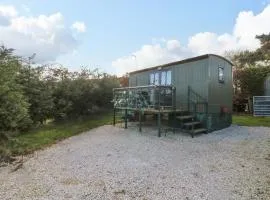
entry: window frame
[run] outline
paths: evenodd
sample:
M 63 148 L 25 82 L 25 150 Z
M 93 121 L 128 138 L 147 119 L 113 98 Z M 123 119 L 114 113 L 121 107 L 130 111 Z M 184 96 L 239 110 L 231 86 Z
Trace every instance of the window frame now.
M 172 85 L 172 70 L 170 69 L 166 70 L 156 71 L 154 71 L 149 74 L 149 84 L 152 85 L 160 85 L 167 86 Z M 168 75 L 170 72 L 170 83 L 168 83 Z
M 154 72 L 154 85 L 160 85 L 160 72 Z
M 167 71 L 161 71 L 160 74 L 161 78 L 160 81 L 160 85 L 166 85 L 167 79 Z M 164 84 L 163 82 L 162 78 L 163 79 L 164 76 Z M 162 75 L 166 74 L 165 75 L 165 76 Z
M 150 85 L 154 85 L 155 83 L 155 73 L 150 73 L 149 78 L 149 83 Z
M 168 70 L 166 70 L 166 84 L 164 84 L 168 86 L 171 85 L 172 85 L 172 70 L 170 69 Z M 168 84 L 168 72 L 170 72 L 170 83 Z
M 220 83 L 224 83 L 225 81 L 224 67 L 223 67 L 219 65 L 218 70 L 218 82 Z M 222 76 L 221 73 L 220 72 L 222 72 Z

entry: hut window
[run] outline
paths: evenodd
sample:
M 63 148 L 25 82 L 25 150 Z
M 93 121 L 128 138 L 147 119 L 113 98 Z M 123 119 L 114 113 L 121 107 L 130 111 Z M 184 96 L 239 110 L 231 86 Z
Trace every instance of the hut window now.
M 166 84 L 167 85 L 171 85 L 171 71 L 167 71 Z
M 224 83 L 224 68 L 223 67 L 219 67 L 218 70 L 218 79 L 220 83 Z
M 155 85 L 159 85 L 159 73 L 157 71 L 155 74 L 155 79 L 154 83 Z
M 149 83 L 151 85 L 171 85 L 171 71 L 169 70 L 170 71 L 165 71 L 152 73 L 150 74 L 149 79 L 150 80 Z
M 150 85 L 154 85 L 155 81 L 155 79 L 153 78 L 155 78 L 154 75 L 155 74 L 150 74 Z
M 166 85 L 166 71 L 162 71 L 164 72 L 161 72 L 161 85 Z

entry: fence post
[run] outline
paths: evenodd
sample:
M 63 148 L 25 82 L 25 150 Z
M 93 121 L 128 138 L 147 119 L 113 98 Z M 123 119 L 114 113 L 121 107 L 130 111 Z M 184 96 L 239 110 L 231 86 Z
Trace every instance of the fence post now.
M 115 126 L 116 122 L 116 110 L 114 106 L 113 113 L 113 126 Z
M 160 111 L 161 113 L 160 106 L 160 101 L 161 99 L 160 92 L 161 94 L 160 87 L 158 87 L 158 137 L 161 137 L 161 115 Z
M 208 132 L 208 116 L 209 118 L 208 109 L 208 103 L 207 101 L 205 105 L 206 107 L 206 124 L 207 134 Z
M 126 92 L 125 99 L 126 97 L 126 102 L 125 115 L 125 129 L 127 129 L 127 112 L 128 104 L 128 100 L 129 90 L 127 90 Z
M 190 112 L 190 86 L 188 86 L 188 112 Z
M 139 132 L 142 132 L 142 117 L 141 106 L 139 109 Z
M 173 90 L 172 92 L 173 96 L 173 119 L 174 117 L 173 122 L 173 131 L 175 134 L 176 126 L 176 89 L 173 85 L 172 91 Z

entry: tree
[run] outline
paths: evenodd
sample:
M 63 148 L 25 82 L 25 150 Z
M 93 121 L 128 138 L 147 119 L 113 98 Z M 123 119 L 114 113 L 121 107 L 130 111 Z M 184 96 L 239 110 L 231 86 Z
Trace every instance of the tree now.
M 1 45 L 0 50 L 0 132 L 4 132 L 7 133 L 13 131 L 25 129 L 29 127 L 31 122 L 28 111 L 29 105 L 23 93 L 22 87 L 16 81 L 19 75 L 21 66 L 17 58 L 18 57 L 13 56 L 13 49 L 8 49 Z
M 233 74 L 234 82 L 233 81 L 235 91 L 234 96 L 234 105 L 238 104 L 245 101 L 245 99 L 249 101 L 249 108 L 251 108 L 252 102 L 252 96 L 259 95 L 264 95 L 264 83 L 267 77 L 270 73 L 270 32 L 267 36 L 266 34 L 256 36 L 256 38 L 260 40 L 261 47 L 253 51 L 232 52 L 229 56 L 235 65 Z
M 119 78 L 120 86 L 123 87 L 128 87 L 129 83 L 129 79 L 128 74 L 126 74 L 124 75 Z
M 39 123 L 42 124 L 47 119 L 52 117 L 53 104 L 52 89 L 50 85 L 43 77 L 44 69 L 43 67 L 39 67 L 33 68 L 29 66 L 25 65 L 20 68 L 20 73 L 17 79 L 17 82 L 22 86 L 24 94 L 30 106 L 29 109 L 29 113 L 31 118 L 34 123 L 35 124 Z
M 259 48 L 254 51 L 245 50 L 245 51 L 236 52 L 228 53 L 228 55 L 227 55 L 233 62 L 237 68 L 251 67 L 255 67 L 257 65 L 261 66 L 262 65 L 266 66 L 270 64 L 270 32 L 269 34 L 265 35 L 267 34 L 257 35 L 256 37 L 260 42 L 261 45 L 260 48 Z
M 13 49 L 8 49 L 4 47 L 0 47 L 0 134 L 4 132 L 11 132 L 28 128 L 32 125 L 39 125 L 48 119 L 60 120 L 65 119 L 72 119 L 87 116 L 99 111 L 106 109 L 111 108 L 112 92 L 112 88 L 120 86 L 118 78 L 105 73 L 101 73 L 96 69 L 92 70 L 85 68 L 78 72 L 72 72 L 60 65 L 46 65 L 38 67 L 32 67 L 27 62 L 23 64 L 23 59 L 17 57 L 13 55 Z

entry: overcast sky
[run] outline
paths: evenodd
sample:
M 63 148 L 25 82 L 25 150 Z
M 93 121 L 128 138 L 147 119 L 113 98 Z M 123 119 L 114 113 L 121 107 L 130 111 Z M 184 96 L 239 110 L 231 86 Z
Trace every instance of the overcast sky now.
M 28 57 L 36 52 L 35 63 L 59 62 L 73 70 L 77 70 L 82 66 L 87 66 L 91 68 L 99 68 L 103 71 L 120 75 L 135 70 L 182 59 L 207 53 L 212 53 L 223 55 L 225 51 L 257 48 L 260 44 L 255 39 L 255 34 L 270 33 L 270 0 L 193 0 L 189 1 L 173 0 L 139 0 L 135 1 L 119 0 L 76 0 L 0 0 L 0 42 L 10 48 L 15 48 L 18 55 Z

